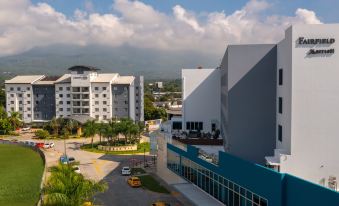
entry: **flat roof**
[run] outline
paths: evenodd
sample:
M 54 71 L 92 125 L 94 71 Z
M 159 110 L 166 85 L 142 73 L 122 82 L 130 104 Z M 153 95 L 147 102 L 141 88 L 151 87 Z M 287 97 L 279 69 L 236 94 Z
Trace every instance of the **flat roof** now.
M 118 74 L 116 73 L 100 73 L 102 74 L 97 74 L 97 76 L 94 80 L 90 81 L 95 83 L 96 82 L 100 83 L 98 82 L 110 82 L 114 80 L 116 77 L 117 79 Z
M 121 76 L 117 77 L 115 80 L 114 78 L 113 84 L 130 84 L 134 81 L 135 77 L 133 76 Z
M 32 83 L 45 77 L 44 75 L 18 75 L 20 76 L 15 76 L 15 77 L 9 80 L 7 80 L 6 79 L 5 84 L 32 84 Z
M 55 83 L 71 83 L 71 74 L 64 74 L 64 75 L 60 77 L 60 78 L 55 81 Z

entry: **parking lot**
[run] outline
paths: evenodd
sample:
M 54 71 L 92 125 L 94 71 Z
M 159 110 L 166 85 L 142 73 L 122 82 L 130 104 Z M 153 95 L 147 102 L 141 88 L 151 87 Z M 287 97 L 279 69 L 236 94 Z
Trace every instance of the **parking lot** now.
M 108 183 L 109 189 L 104 193 L 102 193 L 95 196 L 95 203 L 108 206 L 146 206 L 151 204 L 156 201 L 164 201 L 169 203 L 173 206 L 178 206 L 183 205 L 171 194 L 163 194 L 149 191 L 142 188 L 131 188 L 127 183 L 128 176 L 123 176 L 120 174 L 122 166 L 131 166 L 136 162 L 143 162 L 143 155 L 110 155 L 88 152 L 80 150 L 80 146 L 85 143 L 89 143 L 90 139 L 80 138 L 82 139 L 73 139 L 65 141 L 61 140 L 54 140 L 48 141 L 40 140 L 32 140 L 36 142 L 54 142 L 55 147 L 50 149 L 44 149 L 47 166 L 52 166 L 57 164 L 61 155 L 66 151 L 67 155 L 70 157 L 74 157 L 80 163 L 79 167 L 83 175 L 88 178 L 98 181 L 103 180 Z M 12 137 L 22 141 L 30 139 L 29 135 L 25 135 L 25 137 Z M 146 160 L 151 160 L 151 156 L 146 156 Z M 177 193 L 172 191 L 174 195 Z

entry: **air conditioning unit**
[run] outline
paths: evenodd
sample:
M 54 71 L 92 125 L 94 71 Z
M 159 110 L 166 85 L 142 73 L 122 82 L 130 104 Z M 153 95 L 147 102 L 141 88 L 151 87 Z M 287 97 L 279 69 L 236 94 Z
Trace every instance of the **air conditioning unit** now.
M 336 192 L 337 188 L 337 181 L 335 176 L 329 176 L 328 183 L 328 187 L 331 189 L 335 190 Z

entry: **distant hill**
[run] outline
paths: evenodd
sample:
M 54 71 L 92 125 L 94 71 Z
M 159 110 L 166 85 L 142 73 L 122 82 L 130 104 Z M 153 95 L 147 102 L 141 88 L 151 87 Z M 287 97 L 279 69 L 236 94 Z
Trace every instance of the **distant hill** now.
M 217 67 L 223 54 L 218 56 L 208 55 L 201 52 L 181 51 L 163 51 L 151 49 L 134 48 L 127 46 L 116 47 L 116 48 L 94 45 L 88 46 L 58 45 L 34 48 L 26 52 L 16 55 L 4 57 L 0 57 L 0 73 L 8 75 L 7 72 L 14 74 L 38 74 L 59 75 L 65 73 L 66 69 L 75 64 L 79 64 L 95 66 L 103 70 L 101 72 L 117 72 L 124 75 L 144 75 L 146 79 L 169 79 L 180 78 L 180 72 L 181 68 L 194 68 L 200 65 L 204 67 Z

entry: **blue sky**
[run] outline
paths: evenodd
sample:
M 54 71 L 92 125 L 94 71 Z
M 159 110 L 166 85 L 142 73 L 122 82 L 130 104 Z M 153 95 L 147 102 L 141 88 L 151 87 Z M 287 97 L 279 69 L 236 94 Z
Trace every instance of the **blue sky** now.
M 279 15 L 285 15 L 289 16 L 294 14 L 297 8 L 303 8 L 315 11 L 317 15 L 323 22 L 330 23 L 334 23 L 339 22 L 339 15 L 338 11 L 339 5 L 339 0 L 266 0 L 272 5 L 270 9 L 266 11 L 268 15 L 276 14 Z M 171 13 L 174 6 L 178 4 L 182 6 L 186 9 L 197 13 L 204 12 L 223 11 L 227 14 L 234 12 L 234 11 L 242 8 L 249 0 L 210 0 L 212 1 L 204 0 L 183 0 L 179 1 L 169 0 L 143 0 L 142 2 L 153 6 L 156 10 L 167 13 Z M 42 2 L 46 2 L 57 10 L 69 16 L 73 15 L 74 9 L 85 9 L 85 2 L 87 1 L 93 4 L 95 12 L 102 13 L 100 14 L 113 12 L 111 7 L 113 0 L 32 0 L 33 3 Z

